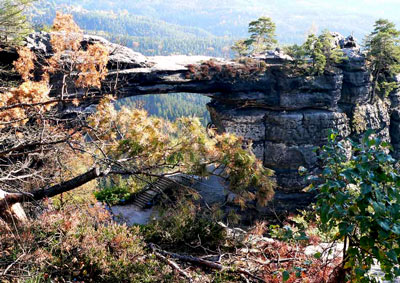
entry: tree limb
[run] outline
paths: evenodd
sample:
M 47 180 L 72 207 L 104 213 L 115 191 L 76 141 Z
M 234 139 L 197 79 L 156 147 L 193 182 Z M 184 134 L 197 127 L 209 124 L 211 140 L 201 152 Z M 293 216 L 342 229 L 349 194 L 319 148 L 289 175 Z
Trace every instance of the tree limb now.
M 164 261 L 174 269 L 176 270 L 182 275 L 186 278 L 187 278 L 189 282 L 193 282 L 192 278 L 191 277 L 188 273 L 181 269 L 177 263 L 170 259 L 169 259 L 157 251 L 157 250 L 154 245 L 149 246 L 151 247 L 155 255 L 160 259 Z
M 218 270 L 221 271 L 225 271 L 242 274 L 246 275 L 256 280 L 262 282 L 266 282 L 263 279 L 253 274 L 247 270 L 239 267 L 236 268 L 228 267 L 218 263 L 202 259 L 197 257 L 182 255 L 162 250 L 156 247 L 156 245 L 152 243 L 148 244 L 152 250 L 157 252 L 162 255 L 177 259 L 182 261 L 187 262 L 212 269 Z
M 97 167 L 96 167 L 80 175 L 69 180 L 50 187 L 34 191 L 30 193 L 7 193 L 1 201 L 0 199 L 0 211 L 6 209 L 12 205 L 16 203 L 29 202 L 35 200 L 40 200 L 47 197 L 52 197 L 59 194 L 70 191 L 83 185 L 99 177 L 106 176 L 109 172 L 109 170 L 102 171 Z

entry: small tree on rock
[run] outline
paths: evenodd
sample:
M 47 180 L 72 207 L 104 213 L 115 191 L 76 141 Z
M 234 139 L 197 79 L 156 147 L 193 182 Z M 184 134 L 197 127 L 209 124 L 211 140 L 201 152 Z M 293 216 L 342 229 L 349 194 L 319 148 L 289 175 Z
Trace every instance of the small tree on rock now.
M 261 17 L 256 20 L 249 23 L 248 31 L 250 34 L 250 38 L 236 41 L 231 48 L 234 51 L 239 55 L 239 57 L 258 54 L 263 53 L 273 48 L 273 46 L 277 44 L 276 36 L 275 34 L 276 26 L 274 22 L 268 17 Z
M 305 53 L 306 57 L 310 57 L 312 66 L 308 71 L 312 74 L 316 74 L 321 75 L 326 69 L 330 68 L 336 64 L 340 63 L 344 58 L 343 52 L 341 51 L 339 47 L 334 44 L 332 34 L 327 30 L 317 37 L 315 34 L 310 34 L 307 39 L 303 46 Z
M 275 33 L 276 27 L 275 23 L 268 17 L 261 17 L 256 20 L 249 23 L 249 28 L 248 30 L 251 35 L 250 37 L 250 41 L 253 49 L 251 53 L 261 53 L 271 49 L 277 42 Z
M 249 55 L 249 44 L 248 40 L 242 39 L 237 41 L 236 41 L 232 47 L 231 48 L 237 55 L 239 57 L 244 57 L 248 55 Z
M 365 39 L 365 46 L 367 53 L 367 59 L 369 63 L 369 67 L 372 73 L 373 79 L 373 95 L 378 94 L 388 95 L 394 88 L 398 87 L 398 83 L 390 81 L 392 77 L 400 72 L 400 31 L 396 29 L 395 24 L 384 19 L 380 19 L 374 24 L 375 30 Z

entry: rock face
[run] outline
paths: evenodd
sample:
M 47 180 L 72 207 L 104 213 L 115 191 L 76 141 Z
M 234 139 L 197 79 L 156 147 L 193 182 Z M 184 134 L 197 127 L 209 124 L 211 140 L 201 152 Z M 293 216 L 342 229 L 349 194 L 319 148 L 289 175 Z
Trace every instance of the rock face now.
M 265 90 L 258 90 L 252 94 L 230 93 L 227 98 L 215 97 L 208 106 L 213 121 L 219 130 L 236 133 L 252 140 L 255 154 L 263 161 L 264 165 L 275 170 L 278 182 L 283 192 L 295 193 L 307 185 L 303 177 L 298 175 L 298 169 L 301 165 L 312 172 L 319 170 L 318 155 L 318 148 L 326 143 L 328 130 L 332 129 L 336 130 L 342 138 L 350 136 L 355 138 L 368 128 L 372 128 L 386 140 L 393 140 L 395 149 L 400 148 L 400 112 L 396 110 L 399 104 L 397 99 L 400 93 L 391 94 L 393 103 L 389 100 L 371 102 L 371 88 L 370 75 L 366 68 L 365 59 L 358 46 L 351 37 L 346 39 L 337 34 L 334 36 L 348 58 L 334 70 L 319 76 L 293 76 L 286 72 L 269 69 L 262 83 Z M 240 98 L 251 103 L 251 107 L 236 107 L 246 103 L 232 103 L 233 99 L 240 102 Z
M 83 40 L 81 43 L 83 47 L 87 46 L 89 44 L 100 43 L 107 47 L 110 53 L 109 60 L 108 69 L 114 69 L 118 68 L 122 69 L 137 68 L 147 67 L 151 66 L 147 62 L 147 58 L 143 55 L 141 53 L 135 52 L 131 49 L 117 44 L 112 43 L 99 36 L 88 35 L 84 35 Z M 37 32 L 30 35 L 25 39 L 26 43 L 26 46 L 36 53 L 42 55 L 47 56 L 51 55 L 52 51 L 50 40 L 50 34 L 46 32 Z
M 241 76 L 242 71 L 237 71 L 238 63 L 215 58 L 212 64 L 204 65 L 211 58 L 194 56 L 172 56 L 146 57 L 127 48 L 109 42 L 99 37 L 85 36 L 82 46 L 96 42 L 101 42 L 109 48 L 111 53 L 109 68 L 110 72 L 102 92 L 109 92 L 109 86 L 119 79 L 119 87 L 116 91 L 117 97 L 176 92 L 189 92 L 203 94 L 213 98 L 208 105 L 212 120 L 218 130 L 235 133 L 253 141 L 254 153 L 270 168 L 275 170 L 281 193 L 290 193 L 297 196 L 306 183 L 297 173 L 298 167 L 303 166 L 312 171 L 319 169 L 317 148 L 325 143 L 328 130 L 333 128 L 343 137 L 358 137 L 366 128 L 373 128 L 384 138 L 392 142 L 394 147 L 394 155 L 400 157 L 400 90 L 395 90 L 387 100 L 371 101 L 371 77 L 366 67 L 365 59 L 353 37 L 345 38 L 335 32 L 334 37 L 337 45 L 341 47 L 347 58 L 333 70 L 318 76 L 305 76 L 297 75 L 282 67 L 282 62 L 291 61 L 277 50 L 257 59 L 268 62 L 267 71 L 253 76 Z M 27 45 L 34 50 L 46 54 L 52 53 L 49 47 L 49 35 L 44 33 L 35 33 L 27 41 Z M 224 65 L 231 70 L 236 68 L 235 73 L 224 77 L 207 75 L 210 65 Z M 201 77 L 192 74 L 190 65 L 199 67 L 204 73 Z M 239 68 L 246 69 L 246 64 Z

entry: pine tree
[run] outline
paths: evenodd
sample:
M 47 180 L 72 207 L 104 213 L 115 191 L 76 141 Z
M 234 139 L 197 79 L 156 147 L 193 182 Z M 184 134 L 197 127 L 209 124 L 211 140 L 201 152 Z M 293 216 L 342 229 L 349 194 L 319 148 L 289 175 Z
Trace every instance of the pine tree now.
M 294 67 L 297 68 L 301 66 L 306 62 L 305 58 L 306 54 L 306 52 L 303 45 L 301 45 L 293 44 L 295 45 L 285 46 L 284 49 L 283 49 L 285 53 L 293 58 Z
M 249 40 L 246 40 L 242 39 L 237 41 L 236 41 L 232 47 L 231 48 L 237 55 L 239 57 L 243 57 L 248 55 L 249 53 Z
M 373 96 L 377 93 L 382 94 L 389 94 L 394 88 L 398 87 L 398 84 L 394 82 L 389 82 L 392 76 L 400 72 L 400 31 L 396 29 L 395 24 L 384 19 L 380 19 L 374 24 L 375 30 L 365 39 L 365 46 L 367 53 L 367 59 L 369 63 L 369 66 L 373 76 Z
M 33 1 L 34 0 L 2 0 L 0 3 L 0 43 L 11 45 L 19 45 L 25 36 L 31 32 L 31 28 L 29 23 L 24 12 Z
M 253 49 L 251 53 L 259 53 L 264 52 L 271 49 L 277 42 L 275 33 L 276 27 L 275 23 L 272 22 L 271 18 L 267 17 L 261 17 L 256 20 L 249 23 L 249 27 L 248 32 L 251 34 L 249 44 L 250 42 Z
M 322 53 L 325 55 L 326 59 L 326 68 L 328 68 L 335 65 L 339 63 L 344 59 L 344 55 L 342 49 L 334 43 L 334 39 L 332 35 L 329 31 L 330 30 L 324 30 L 320 36 L 319 37 L 319 41 L 321 42 L 322 46 Z
M 309 71 L 313 74 L 321 74 L 327 69 L 339 63 L 344 59 L 344 55 L 342 51 L 334 44 L 332 35 L 326 30 L 318 37 L 314 34 L 310 34 L 307 39 L 303 46 L 304 51 L 307 57 L 309 57 L 312 61 L 312 65 Z

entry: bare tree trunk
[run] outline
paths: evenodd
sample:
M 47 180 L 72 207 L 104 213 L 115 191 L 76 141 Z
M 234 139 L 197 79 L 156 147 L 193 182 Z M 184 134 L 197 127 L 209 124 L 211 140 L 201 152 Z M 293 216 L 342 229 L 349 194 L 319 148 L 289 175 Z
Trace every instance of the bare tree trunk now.
M 106 176 L 109 172 L 109 170 L 102 171 L 97 167 L 69 180 L 50 187 L 41 189 L 28 193 L 8 193 L 0 189 L 0 217 L 8 218 L 11 216 L 13 216 L 19 221 L 25 222 L 27 218 L 24 212 L 20 203 L 33 201 L 36 200 L 40 200 L 47 197 L 52 197 L 62 193 L 70 191 L 83 185 L 99 177 Z
M 19 223 L 26 223 L 28 219 L 20 203 L 8 204 L 6 201 L 5 206 L 5 207 L 0 210 L 0 220 L 1 222 L 1 218 L 10 223 L 14 220 Z M 6 198 L 10 194 L 2 190 L 0 190 L 0 202 L 3 202 Z

